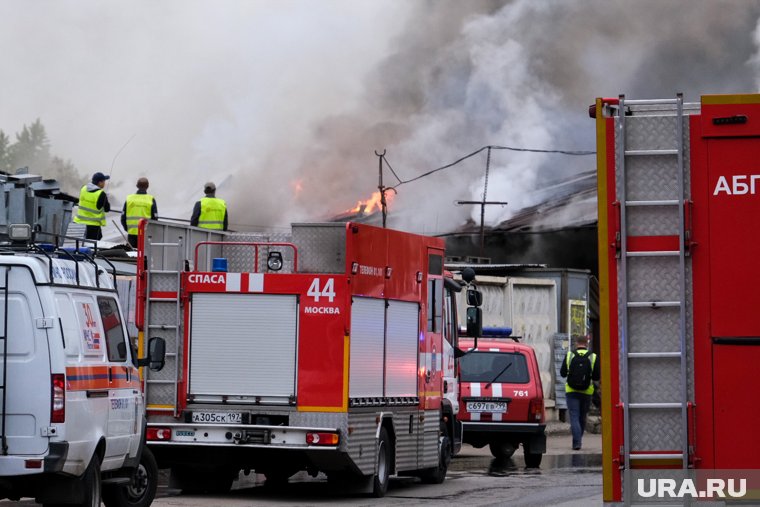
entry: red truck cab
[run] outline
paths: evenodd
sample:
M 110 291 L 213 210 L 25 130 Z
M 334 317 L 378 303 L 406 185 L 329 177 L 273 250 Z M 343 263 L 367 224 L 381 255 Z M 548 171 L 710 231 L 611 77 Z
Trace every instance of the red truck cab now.
M 544 400 L 542 385 L 535 353 L 532 347 L 518 342 L 511 338 L 479 338 L 475 349 L 472 338 L 461 338 L 458 346 L 466 353 L 459 360 L 460 410 L 457 417 L 463 427 L 463 442 L 478 448 L 488 445 L 494 457 L 509 458 L 522 443 L 526 467 L 531 468 L 539 467 L 546 448 Z

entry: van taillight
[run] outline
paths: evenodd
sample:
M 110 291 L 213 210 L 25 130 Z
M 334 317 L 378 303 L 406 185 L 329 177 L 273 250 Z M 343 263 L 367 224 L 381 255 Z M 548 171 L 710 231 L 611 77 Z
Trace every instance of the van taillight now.
M 530 400 L 528 416 L 529 422 L 540 422 L 543 420 L 544 404 L 543 398 L 534 398 Z
M 65 422 L 65 374 L 53 374 L 51 377 L 52 392 L 51 401 L 51 423 L 61 423 Z

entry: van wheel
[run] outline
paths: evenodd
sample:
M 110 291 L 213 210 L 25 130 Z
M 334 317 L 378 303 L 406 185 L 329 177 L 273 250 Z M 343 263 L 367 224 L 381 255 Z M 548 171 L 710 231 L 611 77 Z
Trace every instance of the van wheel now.
M 106 507 L 146 507 L 150 506 L 156 495 L 158 480 L 158 468 L 155 458 L 150 450 L 147 447 L 143 449 L 140 462 L 137 468 L 134 472 L 128 485 L 116 485 L 105 489 L 103 493 L 103 501 Z
M 489 444 L 489 448 L 492 455 L 496 458 L 502 458 L 506 459 L 511 458 L 515 451 L 515 446 L 511 442 L 502 441 L 498 442 L 493 442 Z
M 391 452 L 390 441 L 386 428 L 381 428 L 377 447 L 376 466 L 376 470 L 373 481 L 372 497 L 381 498 L 386 494 L 388 486 L 390 472 L 391 458 Z
M 81 481 L 83 489 L 83 500 L 81 504 L 84 507 L 100 507 L 102 494 L 100 470 L 101 464 L 100 459 L 96 453 L 92 458 L 82 477 L 74 480 Z M 52 503 L 44 503 L 43 507 L 57 507 L 64 504 Z
M 439 462 L 437 467 L 431 470 L 427 470 L 420 476 L 422 481 L 429 484 L 440 484 L 444 482 L 451 459 L 451 445 L 447 426 L 442 422 L 440 426 L 439 445 Z

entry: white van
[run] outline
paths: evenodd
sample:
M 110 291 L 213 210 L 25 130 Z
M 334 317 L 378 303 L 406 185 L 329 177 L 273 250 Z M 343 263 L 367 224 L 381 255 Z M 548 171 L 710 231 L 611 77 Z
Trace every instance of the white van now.
M 151 339 L 148 359 L 138 360 L 129 339 L 111 274 L 80 249 L 72 253 L 51 246 L 47 248 L 21 243 L 0 248 L 0 498 L 18 499 L 29 495 L 44 504 L 70 504 L 98 506 L 102 500 L 109 506 L 147 506 L 152 502 L 156 487 L 155 461 L 144 446 L 145 412 L 139 366 L 147 365 L 156 370 L 163 366 L 165 344 L 161 338 Z

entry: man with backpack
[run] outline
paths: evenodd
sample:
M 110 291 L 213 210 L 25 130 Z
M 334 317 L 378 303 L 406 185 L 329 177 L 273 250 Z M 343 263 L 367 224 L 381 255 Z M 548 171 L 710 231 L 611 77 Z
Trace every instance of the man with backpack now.
M 600 375 L 599 362 L 596 355 L 588 350 L 588 336 L 575 336 L 576 351 L 569 350 L 560 370 L 560 375 L 567 378 L 565 387 L 567 404 L 572 434 L 572 450 L 580 450 L 586 423 L 586 418 L 594 392 L 594 386 L 593 381 L 599 381 Z

